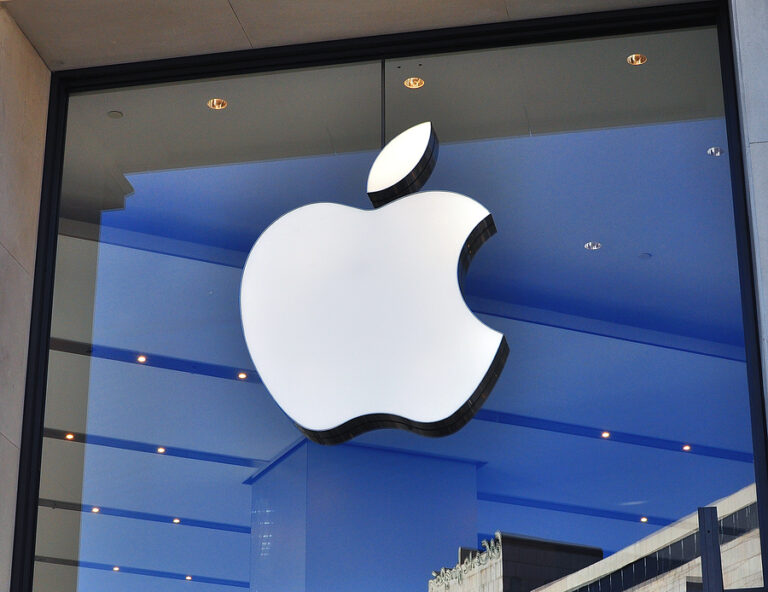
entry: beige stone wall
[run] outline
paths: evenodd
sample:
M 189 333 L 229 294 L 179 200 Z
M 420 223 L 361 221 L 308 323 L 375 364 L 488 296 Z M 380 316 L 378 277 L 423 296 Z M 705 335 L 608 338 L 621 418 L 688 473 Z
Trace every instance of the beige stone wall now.
M 533 592 L 570 592 L 612 573 L 685 537 L 698 530 L 698 513 L 693 513 L 678 521 L 657 531 L 612 555 L 568 576 L 539 588 Z M 759 531 L 754 530 L 721 546 L 721 557 L 725 590 L 761 587 L 763 580 L 761 562 Z M 686 592 L 687 578 L 694 578 L 701 582 L 701 560 L 698 558 L 677 568 L 627 590 L 626 592 Z M 752 484 L 710 505 L 717 508 L 719 517 L 726 516 L 756 502 L 756 487 Z
M 759 532 L 755 530 L 721 547 L 721 554 L 723 570 L 723 577 L 725 589 L 733 589 L 761 587 L 762 583 Z M 701 559 L 695 560 L 653 579 L 632 588 L 626 592 L 686 592 L 686 582 L 688 578 L 696 578 L 699 582 L 701 578 Z
M 768 368 L 768 69 L 764 60 L 768 52 L 768 3 L 764 0 L 730 0 L 732 25 L 742 128 L 742 137 L 747 190 L 749 202 L 754 248 L 753 252 L 755 262 L 763 368 Z M 768 392 L 768 372 L 764 372 L 764 392 Z
M 0 7 L 0 592 L 8 591 L 12 550 L 19 453 L 34 265 L 50 73 L 34 49 L 4 8 Z

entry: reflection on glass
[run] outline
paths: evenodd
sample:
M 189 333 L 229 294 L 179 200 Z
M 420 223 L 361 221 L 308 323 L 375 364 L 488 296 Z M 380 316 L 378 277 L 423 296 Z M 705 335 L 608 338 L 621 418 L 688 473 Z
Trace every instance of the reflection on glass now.
M 694 29 L 385 61 L 385 133 L 390 137 L 416 123 L 432 120 L 441 142 L 440 160 L 426 188 L 469 194 L 492 212 L 499 232 L 475 256 L 464 284 L 467 303 L 483 322 L 505 334 L 511 351 L 499 383 L 474 420 L 453 436 L 431 440 L 393 429 L 368 433 L 344 445 L 325 447 L 308 442 L 274 403 L 248 357 L 240 326 L 238 294 L 244 259 L 258 235 L 277 217 L 308 202 L 329 201 L 369 209 L 364 180 L 381 144 L 381 63 L 370 63 L 82 94 L 70 101 L 49 372 L 35 590 L 172 590 L 189 582 L 209 590 L 419 590 L 444 591 L 465 564 L 478 586 L 515 571 L 518 592 L 613 592 L 700 577 L 696 507 L 717 502 L 727 589 L 762 585 L 743 335 L 728 162 L 707 156 L 708 147 L 726 145 L 715 30 Z M 499 556 L 483 555 L 480 540 L 498 541 Z M 626 63 L 631 52 L 649 56 L 642 68 Z M 208 109 L 210 97 L 226 97 L 227 109 Z M 426 81 L 418 90 L 402 84 L 410 76 Z

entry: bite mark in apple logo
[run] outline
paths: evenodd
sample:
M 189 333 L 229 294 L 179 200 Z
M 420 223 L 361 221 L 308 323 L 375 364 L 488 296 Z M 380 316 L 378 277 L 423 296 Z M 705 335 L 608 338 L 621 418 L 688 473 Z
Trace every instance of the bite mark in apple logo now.
M 488 398 L 510 353 L 504 335 L 484 325 L 467 307 L 461 291 L 463 277 L 476 250 L 497 231 L 488 209 L 467 196 L 443 191 L 418 192 L 436 165 L 438 141 L 430 121 L 405 130 L 384 147 L 370 169 L 367 191 L 375 209 L 363 210 L 333 203 L 317 203 L 299 207 L 276 220 L 259 237 L 246 260 L 241 287 L 241 317 L 248 350 L 265 385 L 272 397 L 308 438 L 322 444 L 338 444 L 370 430 L 396 427 L 432 437 L 450 435 L 463 427 Z

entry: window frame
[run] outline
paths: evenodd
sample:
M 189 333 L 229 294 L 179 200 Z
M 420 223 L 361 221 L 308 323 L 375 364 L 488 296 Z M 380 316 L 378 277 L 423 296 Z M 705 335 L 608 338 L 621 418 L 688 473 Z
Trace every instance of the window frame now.
M 751 424 L 753 439 L 763 575 L 768 581 L 768 450 L 766 446 L 766 413 L 760 346 L 752 236 L 743 162 L 742 139 L 728 0 L 708 0 L 692 3 L 489 24 L 231 52 L 53 72 L 51 78 L 31 316 L 24 411 L 23 416 L 14 541 L 10 588 L 18 592 L 32 592 L 45 404 L 63 160 L 69 96 L 74 93 L 140 85 L 405 57 L 425 54 L 444 53 L 701 26 L 717 26 L 731 178 L 745 340 Z

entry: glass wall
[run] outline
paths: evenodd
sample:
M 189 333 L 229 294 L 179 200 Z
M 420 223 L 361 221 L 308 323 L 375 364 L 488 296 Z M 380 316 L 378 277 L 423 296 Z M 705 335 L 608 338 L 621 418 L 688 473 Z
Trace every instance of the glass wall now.
M 425 590 L 432 576 L 501 531 L 503 543 L 514 540 L 516 591 L 526 592 L 578 571 L 559 591 L 618 592 L 682 568 L 698 555 L 695 508 L 718 502 L 727 588 L 762 585 L 741 307 L 728 159 L 725 123 L 715 29 L 698 28 L 109 90 L 70 97 L 54 300 L 35 575 L 38 592 L 201 589 L 271 591 Z M 492 213 L 498 231 L 477 254 L 463 283 L 465 301 L 482 322 L 504 334 L 511 350 L 500 380 L 474 419 L 454 435 L 435 439 L 391 429 L 370 432 L 339 445 L 323 446 L 308 441 L 267 392 L 248 354 L 241 327 L 239 295 L 243 266 L 253 243 L 274 220 L 305 203 L 330 202 L 371 210 L 365 180 L 382 143 L 421 121 L 431 121 L 441 144 L 436 167 L 424 190 L 448 190 L 474 198 Z M 424 80 L 420 89 L 403 84 L 411 76 Z M 541 549 L 558 549 L 557 560 L 546 559 Z M 211 98 L 227 101 L 224 109 L 209 108 Z M 633 66 L 631 54 L 645 55 L 647 62 Z M 298 237 L 295 249 L 312 249 Z

